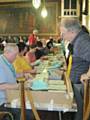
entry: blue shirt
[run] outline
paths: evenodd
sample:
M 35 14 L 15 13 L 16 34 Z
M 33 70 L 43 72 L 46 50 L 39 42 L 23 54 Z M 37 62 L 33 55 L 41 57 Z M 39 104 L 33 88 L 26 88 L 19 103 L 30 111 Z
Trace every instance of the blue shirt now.
M 11 84 L 16 83 L 16 76 L 14 68 L 12 64 L 8 62 L 8 60 L 2 55 L 0 55 L 0 84 L 4 84 L 7 83 Z M 6 91 L 4 90 L 0 90 L 0 105 L 4 103 L 5 103 L 7 98 L 6 97 Z

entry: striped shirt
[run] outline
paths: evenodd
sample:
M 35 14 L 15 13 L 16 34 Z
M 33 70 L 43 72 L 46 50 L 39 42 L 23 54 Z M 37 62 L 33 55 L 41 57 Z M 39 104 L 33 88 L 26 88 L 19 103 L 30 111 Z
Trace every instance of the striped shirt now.
M 89 68 L 90 64 L 90 38 L 89 34 L 86 33 L 82 31 L 79 32 L 79 33 L 75 38 L 71 44 L 73 45 L 73 57 L 72 55 L 73 58 L 71 71 L 70 78 L 71 79 L 73 83 L 78 83 L 76 84 L 80 83 L 80 79 L 81 75 L 87 72 Z

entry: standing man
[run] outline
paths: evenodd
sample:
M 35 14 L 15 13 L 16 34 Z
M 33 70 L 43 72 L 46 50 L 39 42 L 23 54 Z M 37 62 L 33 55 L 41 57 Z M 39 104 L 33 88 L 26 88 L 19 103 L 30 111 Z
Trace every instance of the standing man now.
M 33 33 L 29 36 L 28 41 L 30 46 L 35 46 L 37 43 L 37 37 L 38 31 L 37 30 L 33 30 Z
M 75 117 L 75 120 L 83 120 L 83 92 L 82 88 L 83 90 L 83 85 L 80 80 L 81 75 L 85 73 L 87 73 L 88 70 L 90 65 L 90 38 L 89 34 L 83 31 L 79 22 L 78 19 L 74 18 L 62 18 L 61 21 L 60 27 L 60 31 L 62 34 L 63 39 L 69 41 L 73 47 L 72 62 L 72 66 L 71 70 L 70 77 L 72 84 L 73 88 L 76 101 L 77 105 L 77 113 Z
M 4 103 L 8 102 L 7 101 L 6 90 L 9 89 L 13 89 L 18 88 L 18 84 L 16 82 L 16 74 L 14 68 L 12 64 L 16 57 L 18 53 L 18 48 L 15 44 L 11 43 L 7 43 L 4 49 L 4 53 L 0 55 L 0 111 L 9 111 L 9 109 L 7 108 L 5 108 Z M 10 110 L 13 114 L 14 112 L 15 118 L 15 120 L 18 120 L 18 115 L 16 119 L 16 115 L 15 111 Z

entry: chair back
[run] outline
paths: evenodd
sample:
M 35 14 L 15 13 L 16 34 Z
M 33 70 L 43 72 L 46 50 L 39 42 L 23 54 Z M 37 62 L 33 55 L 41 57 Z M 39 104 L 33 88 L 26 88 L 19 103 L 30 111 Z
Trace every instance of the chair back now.
M 14 120 L 13 116 L 10 112 L 0 111 L 0 120 L 5 120 L 3 119 L 8 118 L 10 120 Z
M 88 119 L 90 116 L 90 80 L 86 80 L 84 83 L 84 99 L 83 112 L 83 120 L 88 120 Z

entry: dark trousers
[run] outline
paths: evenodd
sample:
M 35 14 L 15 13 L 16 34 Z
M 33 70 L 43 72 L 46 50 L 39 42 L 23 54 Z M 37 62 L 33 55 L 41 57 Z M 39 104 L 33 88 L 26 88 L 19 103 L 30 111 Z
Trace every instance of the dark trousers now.
M 38 110 L 38 114 L 39 114 L 41 120 L 59 120 L 59 116 L 57 111 L 46 111 Z M 5 105 L 1 105 L 0 107 L 0 111 L 6 111 L 12 113 L 12 114 L 14 118 L 14 120 L 21 120 L 20 117 L 21 113 L 20 110 L 22 109 L 14 108 L 8 108 L 3 106 Z M 34 114 L 33 114 L 32 110 L 28 110 L 27 108 L 26 113 L 26 120 L 35 120 Z M 5 118 L 2 120 L 11 120 L 6 118 Z
M 75 119 L 73 120 L 83 120 L 83 103 L 84 95 L 83 97 L 84 93 L 83 88 L 83 84 L 73 84 L 73 89 L 76 102 L 77 106 L 77 111 L 75 117 Z

